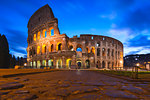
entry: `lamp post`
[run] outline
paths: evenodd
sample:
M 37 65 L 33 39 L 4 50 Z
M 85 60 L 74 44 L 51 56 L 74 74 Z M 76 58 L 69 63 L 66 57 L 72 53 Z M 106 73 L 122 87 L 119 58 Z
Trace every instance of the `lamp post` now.
M 135 78 L 138 79 L 138 69 L 140 65 L 138 62 L 135 67 Z

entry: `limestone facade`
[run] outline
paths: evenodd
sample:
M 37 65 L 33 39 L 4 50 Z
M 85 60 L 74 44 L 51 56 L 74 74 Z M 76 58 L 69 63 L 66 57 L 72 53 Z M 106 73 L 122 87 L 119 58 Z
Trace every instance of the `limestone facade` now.
M 58 26 L 58 22 L 57 18 L 55 18 L 53 13 L 51 9 L 48 5 L 45 5 L 34 13 L 31 17 L 28 23 L 28 37 L 27 42 L 28 40 L 27 55 L 27 65 L 36 68 L 46 67 L 55 68 L 71 69 L 76 68 L 97 68 L 102 69 L 100 68 L 107 69 L 112 69 L 115 67 L 119 67 L 123 68 L 123 44 L 119 41 L 113 38 L 105 36 L 86 34 L 82 35 L 81 33 L 80 37 L 75 36 L 71 38 L 70 38 L 65 34 L 60 34 Z

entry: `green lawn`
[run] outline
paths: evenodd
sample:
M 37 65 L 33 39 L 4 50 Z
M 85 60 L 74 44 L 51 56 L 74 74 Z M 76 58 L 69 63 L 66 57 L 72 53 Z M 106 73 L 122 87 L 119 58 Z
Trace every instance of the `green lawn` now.
M 108 74 L 114 75 L 123 76 L 131 78 L 134 77 L 132 76 L 136 74 L 131 71 L 121 71 L 107 70 L 97 70 L 97 71 Z M 138 72 L 138 78 L 141 79 L 150 79 L 150 71 L 142 71 Z

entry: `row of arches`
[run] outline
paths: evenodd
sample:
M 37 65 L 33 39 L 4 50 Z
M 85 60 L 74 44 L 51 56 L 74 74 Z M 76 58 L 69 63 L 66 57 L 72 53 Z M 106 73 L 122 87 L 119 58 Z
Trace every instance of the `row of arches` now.
M 96 66 L 98 68 L 106 68 L 106 62 L 107 64 L 107 69 L 113 69 L 115 67 L 120 66 L 120 63 L 119 62 L 113 63 L 115 62 L 108 62 L 102 61 L 102 64 L 98 59 Z
M 35 47 L 33 50 L 33 48 L 29 50 L 29 55 L 33 54 L 31 53 L 34 52 L 34 54 L 46 53 L 47 51 L 47 47 L 44 43 L 41 48 L 41 46 L 37 46 L 36 50 Z M 58 51 L 62 50 L 62 43 L 60 41 L 58 44 L 57 42 L 56 50 Z M 51 44 L 48 49 L 49 52 L 53 52 L 54 50 L 54 46 L 55 45 Z M 35 51 L 36 51 L 36 52 L 35 53 Z
M 54 68 L 54 63 L 53 59 L 49 59 L 51 60 L 45 61 L 47 60 L 37 61 L 30 62 L 30 66 L 34 68 L 49 67 Z M 105 68 L 109 69 L 112 69 L 118 65 L 116 64 L 118 64 L 119 67 L 121 65 L 118 63 L 116 61 L 116 63 L 112 62 L 108 62 L 104 61 L 100 62 L 99 59 L 96 64 L 96 68 L 102 69 L 100 68 L 104 69 Z M 63 64 L 62 59 L 57 59 L 56 62 L 56 66 L 55 64 L 56 68 L 56 69 L 60 69 L 64 67 L 62 66 Z M 70 69 L 72 64 L 72 60 L 70 58 L 66 60 L 66 65 L 64 66 L 68 69 Z M 87 68 L 87 69 L 91 67 L 90 62 L 91 64 L 90 60 L 87 59 L 85 62 L 85 68 Z M 80 69 L 82 66 L 82 62 L 83 61 L 80 60 L 76 61 L 76 63 L 77 67 L 75 67 Z M 107 67 L 106 65 L 107 63 Z
M 117 52 L 118 51 L 114 52 L 114 49 L 113 49 L 110 51 L 109 47 L 107 50 L 105 48 L 102 48 L 102 56 L 111 56 L 114 57 L 114 55 L 117 57 L 117 53 L 118 53 L 118 57 L 120 57 L 121 56 L 120 51 Z M 95 47 L 92 47 L 90 50 L 89 47 L 86 47 L 86 51 L 87 53 L 94 53 L 95 54 Z M 77 52 L 82 52 L 82 45 L 81 44 L 79 44 L 76 46 L 76 50 Z M 97 56 L 100 56 L 100 52 L 101 51 L 100 48 L 97 48 Z M 71 45 L 71 46 L 69 46 L 69 50 L 72 50 L 73 51 L 73 46 Z M 100 44 L 98 44 L 99 46 Z M 115 54 L 114 54 L 115 53 Z
M 48 34 L 48 36 L 54 36 L 54 28 L 52 27 L 51 26 L 48 30 L 44 29 L 43 30 L 38 32 L 34 34 L 33 33 L 33 38 L 31 35 L 29 38 L 29 43 L 33 43 L 31 42 L 36 41 L 40 39 L 41 37 L 46 38 Z
M 40 68 L 45 67 L 49 67 L 53 68 L 54 66 L 54 60 L 52 59 L 47 60 L 49 61 L 45 60 L 39 61 L 41 60 L 30 62 L 30 66 L 34 68 Z M 56 62 L 56 69 L 61 69 L 62 67 L 62 59 L 57 59 Z M 68 69 L 72 68 L 71 67 L 72 60 L 70 58 L 66 60 L 66 68 Z

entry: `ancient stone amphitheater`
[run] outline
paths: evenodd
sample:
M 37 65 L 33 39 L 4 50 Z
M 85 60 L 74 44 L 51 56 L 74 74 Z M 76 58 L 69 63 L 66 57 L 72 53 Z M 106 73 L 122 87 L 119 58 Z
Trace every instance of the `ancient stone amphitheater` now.
M 50 9 L 49 5 L 45 5 L 35 12 L 31 17 L 28 23 L 28 37 L 27 42 L 28 40 L 27 55 L 27 65 L 33 68 L 41 68 L 46 67 L 60 69 L 70 69 L 79 68 L 84 69 L 91 68 L 106 69 L 123 68 L 123 44 L 119 41 L 113 38 L 105 36 L 97 35 L 86 34 L 82 35 L 81 33 L 80 37 L 75 36 L 71 38 L 70 38 L 65 34 L 60 34 L 58 26 L 58 22 L 57 18 L 55 18 L 51 8 Z

